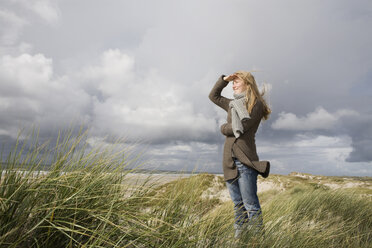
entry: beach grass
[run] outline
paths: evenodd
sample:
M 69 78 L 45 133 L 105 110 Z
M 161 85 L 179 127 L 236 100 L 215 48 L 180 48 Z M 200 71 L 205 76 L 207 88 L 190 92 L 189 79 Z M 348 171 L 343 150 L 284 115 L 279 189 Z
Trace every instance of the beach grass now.
M 264 222 L 263 232 L 257 233 L 247 229 L 240 239 L 234 239 L 233 223 L 234 219 L 232 201 L 225 201 L 207 193 L 212 189 L 220 192 L 225 187 L 222 177 L 208 174 L 199 174 L 165 183 L 159 182 L 150 175 L 147 180 L 134 181 L 128 177 L 130 173 L 136 172 L 139 157 L 118 142 L 106 147 L 102 146 L 90 149 L 87 143 L 87 133 L 80 130 L 76 132 L 61 132 L 55 144 L 45 143 L 39 144 L 36 131 L 18 141 L 11 153 L 6 156 L 6 166 L 2 166 L 0 182 L 0 247 L 209 247 L 369 247 L 372 242 L 372 207 L 371 192 L 369 188 L 343 189 L 333 189 L 316 181 L 290 176 L 273 175 L 272 179 L 280 181 L 284 185 L 283 189 L 276 188 L 260 193 Z M 44 164 L 51 164 L 48 171 L 44 173 Z M 340 183 L 341 178 L 336 178 L 335 182 Z

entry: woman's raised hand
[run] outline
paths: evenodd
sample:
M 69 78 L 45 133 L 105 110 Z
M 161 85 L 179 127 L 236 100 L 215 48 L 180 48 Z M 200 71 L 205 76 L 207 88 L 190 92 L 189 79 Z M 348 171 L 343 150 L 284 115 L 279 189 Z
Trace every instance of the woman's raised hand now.
M 227 76 L 226 76 L 222 79 L 226 81 L 231 81 L 235 79 L 237 76 L 236 74 L 232 74 Z

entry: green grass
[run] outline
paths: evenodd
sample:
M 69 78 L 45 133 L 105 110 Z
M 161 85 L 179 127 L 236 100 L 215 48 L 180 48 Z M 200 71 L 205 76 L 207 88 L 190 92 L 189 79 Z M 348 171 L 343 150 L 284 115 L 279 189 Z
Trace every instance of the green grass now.
M 256 235 L 248 231 L 240 240 L 233 239 L 233 207 L 230 201 L 224 202 L 215 197 L 205 197 L 205 192 L 212 187 L 222 190 L 224 186 L 223 178 L 205 174 L 200 174 L 163 184 L 149 179 L 133 186 L 133 179 L 129 185 L 128 173 L 136 170 L 126 170 L 136 165 L 139 156 L 131 153 L 129 148 L 121 146 L 119 141 L 116 145 L 88 150 L 86 140 L 87 134 L 80 131 L 76 137 L 70 132 L 61 133 L 53 149 L 48 144 L 38 144 L 37 134 L 30 134 L 24 142 L 19 142 L 12 153 L 7 156 L 7 166 L 2 168 L 0 183 L 0 247 L 248 247 L 370 247 L 372 240 L 372 202 L 369 189 L 346 189 L 332 190 L 311 180 L 290 176 L 273 175 L 270 180 L 282 182 L 285 191 L 274 189 L 259 194 L 262 205 L 264 221 L 264 234 Z M 46 162 L 51 163 L 51 170 L 45 174 L 38 173 Z M 371 182 L 367 177 L 362 180 Z

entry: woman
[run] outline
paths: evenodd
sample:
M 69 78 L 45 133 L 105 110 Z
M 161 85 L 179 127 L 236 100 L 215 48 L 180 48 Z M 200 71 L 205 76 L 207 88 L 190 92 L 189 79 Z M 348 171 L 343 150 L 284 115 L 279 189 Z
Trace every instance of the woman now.
M 225 181 L 234 205 L 235 215 L 235 237 L 239 236 L 244 226 L 251 227 L 262 227 L 262 217 L 260 204 L 257 195 L 257 174 L 268 177 L 269 167 L 269 163 L 263 166 L 267 168 L 257 167 L 259 159 L 256 151 L 255 134 L 262 119 L 267 120 L 271 112 L 263 97 L 264 93 L 260 93 L 253 76 L 250 72 L 238 71 L 230 76 L 222 75 L 218 80 L 209 95 L 210 100 L 222 108 L 227 112 L 227 122 L 221 126 L 221 133 L 226 136 L 224 147 L 223 160 L 223 168 Z M 227 86 L 229 81 L 233 81 L 232 87 L 234 92 L 234 99 L 229 99 L 221 96 L 222 89 Z

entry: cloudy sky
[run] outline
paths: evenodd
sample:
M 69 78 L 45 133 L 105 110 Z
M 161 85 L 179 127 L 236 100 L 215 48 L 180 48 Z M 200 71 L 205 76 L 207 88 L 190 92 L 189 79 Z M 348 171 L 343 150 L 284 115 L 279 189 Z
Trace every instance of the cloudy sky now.
M 83 124 L 90 129 L 89 141 L 92 146 L 109 142 L 106 137 L 123 137 L 127 143 L 137 142 L 146 152 L 149 166 L 156 166 L 161 169 L 221 172 L 223 138 L 218 127 L 225 122 L 226 114 L 208 99 L 209 92 L 220 75 L 232 73 L 237 70 L 257 70 L 253 73 L 261 87 L 265 82 L 269 89 L 266 97 L 273 111 L 270 119 L 262 123 L 256 137 L 259 159 L 272 161 L 272 173 L 288 174 L 293 171 L 327 175 L 347 175 L 372 176 L 372 2 L 368 0 L 332 0 L 328 1 L 314 0 L 295 1 L 203 0 L 116 1 L 110 0 L 0 0 L 0 139 L 3 144 L 11 144 L 20 128 L 27 128 L 36 125 L 40 127 L 41 137 L 53 137 L 57 130 Z M 223 91 L 223 96 L 232 97 L 230 86 Z

